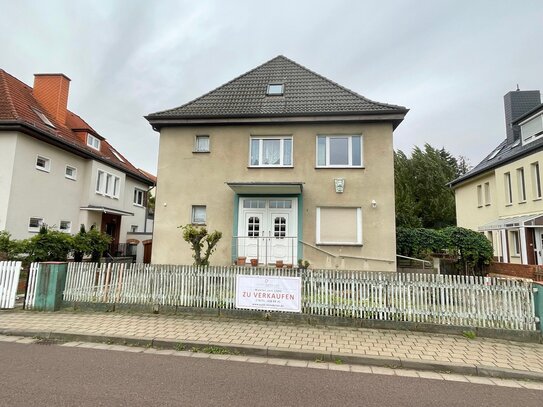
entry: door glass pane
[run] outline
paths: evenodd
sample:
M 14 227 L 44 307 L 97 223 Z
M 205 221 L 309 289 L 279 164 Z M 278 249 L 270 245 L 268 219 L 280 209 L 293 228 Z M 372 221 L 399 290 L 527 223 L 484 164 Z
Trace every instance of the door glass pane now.
M 353 136 L 352 139 L 352 165 L 355 166 L 360 166 L 361 164 L 361 137 L 359 136 Z
M 292 140 L 290 139 L 284 139 L 283 142 L 283 165 L 292 165 Z
M 246 208 L 265 208 L 265 200 L 251 199 L 244 199 L 243 202 L 243 207 Z
M 274 139 L 263 139 L 262 165 L 280 165 L 280 140 Z
M 273 209 L 280 208 L 285 208 L 290 209 L 292 206 L 292 201 L 290 200 L 270 200 L 269 203 L 269 207 Z
M 330 146 L 330 165 L 349 165 L 348 150 L 348 137 L 342 138 L 337 138 L 333 137 L 335 138 L 330 138 L 329 142 Z
M 260 219 L 257 217 L 250 217 L 248 220 L 248 236 L 251 237 L 259 237 L 260 235 Z
M 317 148 L 318 153 L 317 164 L 319 166 L 325 166 L 326 164 L 326 137 L 324 136 L 320 136 L 319 135 L 317 144 L 318 144 Z
M 259 165 L 259 160 L 260 140 L 258 139 L 252 139 L 251 142 L 251 165 Z
M 275 217 L 274 220 L 274 237 L 279 238 L 284 238 L 286 235 L 286 218 L 282 217 Z

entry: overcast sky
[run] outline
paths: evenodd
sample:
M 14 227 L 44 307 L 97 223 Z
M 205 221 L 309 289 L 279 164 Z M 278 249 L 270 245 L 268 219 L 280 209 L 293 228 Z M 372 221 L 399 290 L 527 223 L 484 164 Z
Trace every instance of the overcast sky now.
M 426 142 L 467 157 L 473 166 L 505 138 L 503 95 L 519 85 L 522 90 L 543 89 L 543 1 L 336 1 L 206 1 L 83 1 L 77 0 L 55 1 L 0 0 L 0 67 L 32 86 L 34 73 L 61 72 L 72 78 L 68 108 L 81 116 L 137 166 L 156 173 L 158 136 L 143 118 L 145 114 L 181 105 L 268 60 L 281 54 L 373 100 L 403 105 L 412 109 L 395 133 L 395 148 L 407 151 Z

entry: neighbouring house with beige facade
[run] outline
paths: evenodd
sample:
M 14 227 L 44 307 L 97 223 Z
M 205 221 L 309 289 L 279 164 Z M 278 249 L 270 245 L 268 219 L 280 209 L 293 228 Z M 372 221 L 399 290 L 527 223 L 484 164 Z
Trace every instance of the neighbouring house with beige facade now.
M 228 265 L 243 259 L 248 264 L 255 259 L 260 264 L 296 264 L 299 258 L 308 260 L 313 267 L 387 271 L 396 271 L 394 178 L 393 159 L 393 130 L 400 124 L 408 110 L 400 106 L 374 102 L 325 78 L 282 56 L 278 56 L 212 91 L 179 107 L 146 116 L 155 130 L 160 132 L 160 141 L 153 252 L 153 263 L 189 264 L 193 262 L 188 244 L 183 241 L 179 226 L 187 224 L 204 225 L 210 230 L 222 231 L 223 237 L 211 259 L 212 264 Z
M 452 182 L 456 199 L 457 225 L 485 233 L 493 245 L 495 259 L 500 262 L 543 265 L 543 200 L 541 180 L 541 168 L 543 164 L 543 108 L 539 91 L 517 91 L 506 93 L 504 99 L 507 137 L 471 171 Z
M 81 224 L 88 230 L 93 226 L 112 236 L 113 241 L 109 251 L 113 255 L 135 255 L 143 261 L 143 241 L 152 239 L 152 230 L 146 230 L 146 193 L 155 183 L 153 176 L 136 168 L 87 123 L 67 108 L 70 80 L 63 74 L 35 74 L 34 86 L 30 87 L 0 68 L 0 230 L 7 230 L 16 239 L 28 238 L 37 233 L 42 223 L 70 234 L 78 233 Z

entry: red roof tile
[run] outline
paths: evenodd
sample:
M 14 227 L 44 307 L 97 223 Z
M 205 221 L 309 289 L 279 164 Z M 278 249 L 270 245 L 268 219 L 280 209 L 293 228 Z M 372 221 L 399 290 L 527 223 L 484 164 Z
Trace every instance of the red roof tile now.
M 137 168 L 115 149 L 86 122 L 76 114 L 68 110 L 65 123 L 60 123 L 41 106 L 39 102 L 33 97 L 32 88 L 0 68 L 0 124 L 23 124 L 48 137 L 53 141 L 60 142 L 68 148 L 77 150 L 84 156 L 98 160 L 121 170 L 135 177 L 152 185 L 156 184 L 156 177 Z M 100 152 L 86 145 L 86 139 L 87 131 L 101 139 Z M 55 127 L 50 127 L 43 122 L 35 111 L 36 110 L 44 114 Z

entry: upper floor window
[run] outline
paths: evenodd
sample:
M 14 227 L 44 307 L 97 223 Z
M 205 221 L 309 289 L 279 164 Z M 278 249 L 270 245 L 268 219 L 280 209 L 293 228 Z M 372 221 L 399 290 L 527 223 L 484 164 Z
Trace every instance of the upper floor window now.
M 87 145 L 97 150 L 100 150 L 100 139 L 99 139 L 91 134 L 89 133 L 87 133 Z
M 62 220 L 60 221 L 59 230 L 63 232 L 70 233 L 71 229 L 71 221 Z
M 207 135 L 197 135 L 195 141 L 195 148 L 194 152 L 209 152 L 210 150 L 209 136 Z
M 284 85 L 282 84 L 269 84 L 267 87 L 267 95 L 274 96 L 280 96 L 284 94 Z
M 477 199 L 478 207 L 482 207 L 483 205 L 483 196 L 482 185 L 478 185 L 477 188 Z
M 76 180 L 77 176 L 77 169 L 74 167 L 67 165 L 65 168 L 65 177 L 72 180 Z
M 317 138 L 317 167 L 363 167 L 363 148 L 361 135 L 319 135 Z
M 250 166 L 269 167 L 292 166 L 292 137 L 265 137 L 267 138 L 252 137 L 250 147 Z
M 101 170 L 98 170 L 97 177 L 96 189 L 96 193 L 110 197 L 115 198 L 119 198 L 120 190 L 120 179 L 119 177 Z
M 489 182 L 485 182 L 487 183 L 484 183 L 484 198 L 485 206 L 489 206 L 491 203 L 490 187 L 490 183 Z
M 144 206 L 144 203 L 145 191 L 141 190 L 142 189 L 135 188 L 134 193 L 134 202 L 133 200 L 134 205 L 140 206 Z
M 534 200 L 535 199 L 540 199 L 542 196 L 541 180 L 540 173 L 539 164 L 540 163 L 536 162 L 531 164 L 532 174 L 532 187 L 533 191 L 532 191 Z
M 529 143 L 533 141 L 543 135 L 543 113 L 531 118 L 520 125 L 521 129 L 521 137 L 524 144 Z
M 520 168 L 516 170 L 517 174 L 518 188 L 518 192 L 519 202 L 522 202 L 521 203 L 526 201 L 526 190 L 525 185 L 524 168 Z
M 511 178 L 511 174 L 508 172 L 504 174 L 504 183 L 505 193 L 506 205 L 511 205 L 512 203 L 512 191 Z
M 36 161 L 36 169 L 47 172 L 50 172 L 51 162 L 52 161 L 48 158 L 38 155 Z

